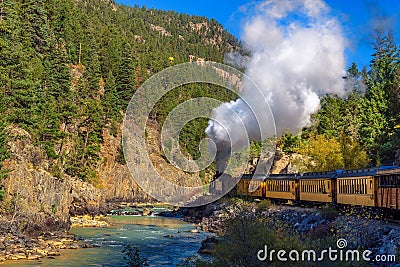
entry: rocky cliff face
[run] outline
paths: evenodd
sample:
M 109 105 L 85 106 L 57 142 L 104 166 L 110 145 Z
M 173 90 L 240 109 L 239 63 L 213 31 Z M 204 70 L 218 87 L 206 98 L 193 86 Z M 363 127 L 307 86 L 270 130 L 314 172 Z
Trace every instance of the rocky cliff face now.
M 28 232 L 51 231 L 68 228 L 70 224 L 70 215 L 95 214 L 106 212 L 104 205 L 108 202 L 123 201 L 150 202 L 154 200 L 137 185 L 131 176 L 146 175 L 146 166 L 137 165 L 132 175 L 123 161 L 120 149 L 121 135 L 121 128 L 116 136 L 111 135 L 109 129 L 104 129 L 102 133 L 102 142 L 100 152 L 100 159 L 96 170 L 97 176 L 96 182 L 92 184 L 65 174 L 62 169 L 54 169 L 54 166 L 60 166 L 56 160 L 49 159 L 41 148 L 34 144 L 30 134 L 24 130 L 14 127 L 9 127 L 7 131 L 10 154 L 10 158 L 4 162 L 3 169 L 9 171 L 7 177 L 2 183 L 6 189 L 6 199 L 2 202 L 3 218 L 0 214 L 0 220 L 9 221 L 8 226 L 19 232 Z M 169 180 L 183 180 L 188 185 L 191 180 L 199 182 L 198 176 L 187 174 L 182 171 L 177 171 L 162 158 L 158 142 L 159 134 L 156 130 L 149 129 L 150 138 L 148 151 L 154 165 L 158 166 L 161 174 Z M 64 142 L 61 152 L 67 153 L 75 144 L 71 140 Z M 154 188 L 159 188 L 160 184 L 154 183 Z
M 6 199 L 2 202 L 4 213 L 3 219 L 7 217 L 9 227 L 18 232 L 28 232 L 51 231 L 68 228 L 70 223 L 69 218 L 69 213 L 74 204 L 86 203 L 95 207 L 99 207 L 104 201 L 104 197 L 101 191 L 93 186 L 66 175 L 61 178 L 56 177 L 50 172 L 52 164 L 48 159 L 40 148 L 33 145 L 30 134 L 19 128 L 13 128 L 9 127 L 8 132 L 9 140 L 8 145 L 10 149 L 10 158 L 5 161 L 3 169 L 9 170 L 8 176 L 3 183 L 7 191 Z
M 298 166 L 296 165 L 296 161 L 297 163 L 301 157 L 301 155 L 297 154 L 288 154 L 284 152 L 279 149 L 277 149 L 273 158 L 273 162 L 270 171 L 271 174 L 278 174 L 297 173 L 298 171 Z M 251 159 L 246 168 L 246 172 L 251 173 L 255 170 L 259 161 L 259 160 L 258 156 L 257 158 Z
M 121 140 L 121 134 L 122 130 L 120 129 L 117 136 L 112 136 L 109 129 L 104 129 L 102 135 L 103 142 L 101 145 L 101 162 L 98 167 L 97 172 L 101 178 L 101 183 L 100 187 L 104 196 L 107 201 L 135 201 L 146 202 L 151 201 L 151 197 L 141 190 L 134 181 L 126 165 L 122 163 L 119 159 L 121 156 L 120 146 Z

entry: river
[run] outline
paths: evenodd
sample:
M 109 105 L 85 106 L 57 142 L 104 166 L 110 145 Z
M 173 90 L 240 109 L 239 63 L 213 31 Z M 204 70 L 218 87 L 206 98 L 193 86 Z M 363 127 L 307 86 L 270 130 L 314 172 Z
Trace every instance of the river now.
M 44 266 L 69 266 L 124 266 L 125 261 L 122 252 L 125 246 L 129 243 L 137 247 L 140 251 L 140 255 L 148 259 L 149 266 L 176 266 L 180 263 L 183 263 L 184 259 L 197 253 L 202 241 L 212 234 L 201 232 L 195 233 L 190 231 L 196 228 L 192 225 L 175 218 L 167 218 L 155 216 L 109 216 L 108 220 L 113 226 L 105 228 L 72 228 L 70 232 L 84 239 L 85 242 L 95 245 L 97 247 L 72 250 L 61 250 L 61 256 L 58 256 L 53 259 L 48 258 L 32 261 L 16 261 L 5 264 L 1 264 L 1 267 L 10 266 Z

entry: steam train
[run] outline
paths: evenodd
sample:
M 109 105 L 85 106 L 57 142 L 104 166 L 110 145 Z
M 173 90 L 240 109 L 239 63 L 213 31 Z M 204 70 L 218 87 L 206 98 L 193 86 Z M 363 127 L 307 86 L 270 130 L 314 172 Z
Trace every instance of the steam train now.
M 325 203 L 347 204 L 351 205 L 377 207 L 400 211 L 400 167 L 396 166 L 383 166 L 378 168 L 363 169 L 357 170 L 339 170 L 327 172 L 313 172 L 301 174 L 280 174 L 258 175 L 247 174 L 243 175 L 236 185 L 235 191 L 237 195 L 248 196 L 271 199 Z

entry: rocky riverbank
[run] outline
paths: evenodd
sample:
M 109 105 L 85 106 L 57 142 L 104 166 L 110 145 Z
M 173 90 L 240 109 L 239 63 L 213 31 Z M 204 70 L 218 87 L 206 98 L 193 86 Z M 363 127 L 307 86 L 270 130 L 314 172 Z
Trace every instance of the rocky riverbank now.
M 70 216 L 67 226 L 61 225 L 55 219 L 47 224 L 54 227 L 47 230 L 41 228 L 31 232 L 21 231 L 16 224 L 9 223 L 10 218 L 0 217 L 0 262 L 23 259 L 34 260 L 46 257 L 54 257 L 60 255 L 63 249 L 75 249 L 92 247 L 85 243 L 77 237 L 68 233 L 65 229 L 77 227 L 109 227 L 110 225 L 107 219 L 107 215 L 131 215 L 148 216 L 153 214 L 153 208 L 163 204 L 153 203 L 142 203 L 117 202 L 115 203 L 107 203 L 103 205 L 95 207 L 88 205 L 78 205 L 73 207 L 70 211 Z
M 373 253 L 383 255 L 395 255 L 400 258 L 400 225 L 379 217 L 377 214 L 366 209 L 356 209 L 338 210 L 331 206 L 327 206 L 316 208 L 305 208 L 293 206 L 279 205 L 275 205 L 265 201 L 258 203 L 247 202 L 240 200 L 223 200 L 203 207 L 193 208 L 184 208 L 177 211 L 161 214 L 165 216 L 173 216 L 182 217 L 185 221 L 196 223 L 198 228 L 205 231 L 216 233 L 218 237 L 209 238 L 203 242 L 203 245 L 199 252 L 212 253 L 213 244 L 217 243 L 224 234 L 225 223 L 229 220 L 234 219 L 236 215 L 244 211 L 254 214 L 258 217 L 273 223 L 274 224 L 278 223 L 287 231 L 291 231 L 297 235 L 313 239 L 331 237 L 335 240 L 342 238 L 346 239 L 350 248 L 362 248 L 371 250 Z
M 60 255 L 62 249 L 70 249 L 87 248 L 91 246 L 78 239 L 73 235 L 66 232 L 59 231 L 57 232 L 46 232 L 34 237 L 30 237 L 9 233 L 0 233 L 0 262 L 8 260 L 22 260 L 20 259 L 36 260 L 45 257 L 49 257 L 51 258 Z
M 61 254 L 63 249 L 71 249 L 88 248 L 92 246 L 84 242 L 74 235 L 67 232 L 67 230 L 51 230 L 47 231 L 39 230 L 35 232 L 27 232 L 17 228 L 13 224 L 7 223 L 3 217 L 1 221 L 0 240 L 0 262 L 25 259 L 28 260 L 35 260 L 46 257 L 52 258 Z M 101 215 L 94 216 L 84 215 L 85 216 L 71 217 L 70 220 L 69 227 L 106 227 L 110 225 L 105 220 L 105 216 Z

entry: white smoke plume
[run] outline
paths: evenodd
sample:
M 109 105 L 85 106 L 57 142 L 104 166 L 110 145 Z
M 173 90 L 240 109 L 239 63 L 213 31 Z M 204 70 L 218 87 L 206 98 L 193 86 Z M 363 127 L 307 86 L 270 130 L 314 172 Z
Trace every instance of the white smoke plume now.
M 285 129 L 295 133 L 310 122 L 310 115 L 318 110 L 321 97 L 329 93 L 345 96 L 346 92 L 342 77 L 346 75 L 344 54 L 347 43 L 338 20 L 330 14 L 330 8 L 321 0 L 267 0 L 247 8 L 247 13 L 251 9 L 252 15 L 245 23 L 242 39 L 248 49 L 251 53 L 251 57 L 245 63 L 246 74 L 259 86 L 270 106 L 275 119 L 277 134 L 280 135 Z M 231 152 L 237 152 L 248 144 L 247 137 L 251 140 L 261 140 L 269 137 L 274 130 L 266 128 L 271 126 L 271 118 L 265 115 L 265 106 L 259 94 L 255 93 L 254 88 L 245 82 L 241 97 L 236 102 L 226 103 L 217 108 L 213 112 L 213 120 L 210 120 L 206 133 L 214 142 L 218 151 L 216 161 L 219 172 L 224 169 L 226 160 Z M 240 131 L 236 131 L 240 126 L 237 120 L 231 120 L 232 116 L 226 116 L 228 108 L 232 110 L 238 114 L 247 131 L 247 135 Z M 232 150 L 226 146 L 231 143 L 229 138 L 233 139 Z M 258 121 L 252 121 L 257 117 Z

